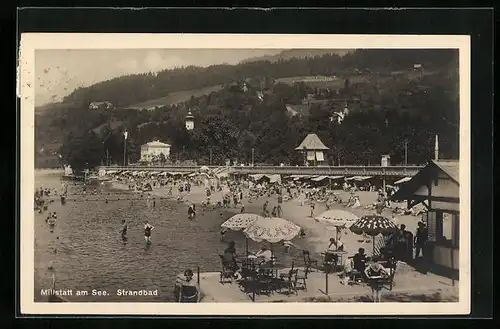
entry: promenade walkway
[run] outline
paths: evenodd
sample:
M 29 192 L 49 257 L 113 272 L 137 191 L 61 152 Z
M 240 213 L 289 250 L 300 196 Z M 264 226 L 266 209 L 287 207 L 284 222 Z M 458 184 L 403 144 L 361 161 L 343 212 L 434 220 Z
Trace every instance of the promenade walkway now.
M 286 288 L 281 292 L 274 292 L 268 296 L 263 294 L 255 296 L 255 302 L 288 302 L 323 301 L 341 302 L 354 301 L 371 301 L 371 291 L 368 286 L 360 284 L 349 286 L 341 283 L 338 274 L 328 274 L 328 294 L 326 290 L 326 278 L 325 273 L 317 270 L 308 274 L 307 285 L 307 290 L 298 289 L 296 295 L 293 291 L 289 296 Z M 382 300 L 391 301 L 396 298 L 403 298 L 407 301 L 425 301 L 430 300 L 458 301 L 458 286 L 453 287 L 445 278 L 432 274 L 421 274 L 409 266 L 400 264 L 396 273 L 393 290 L 382 289 Z M 237 282 L 221 284 L 219 272 L 200 273 L 200 287 L 203 297 L 201 302 L 252 302 L 252 295 L 243 292 Z M 283 269 L 284 273 L 290 269 Z

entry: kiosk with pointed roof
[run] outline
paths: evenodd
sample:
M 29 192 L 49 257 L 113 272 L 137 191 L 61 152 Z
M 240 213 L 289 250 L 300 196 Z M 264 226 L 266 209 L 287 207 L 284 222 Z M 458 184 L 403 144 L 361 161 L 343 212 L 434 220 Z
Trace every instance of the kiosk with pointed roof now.
M 299 146 L 294 150 L 302 151 L 304 155 L 304 163 L 306 166 L 311 165 L 324 165 L 326 162 L 325 151 L 329 150 L 319 138 L 316 134 L 308 134 Z

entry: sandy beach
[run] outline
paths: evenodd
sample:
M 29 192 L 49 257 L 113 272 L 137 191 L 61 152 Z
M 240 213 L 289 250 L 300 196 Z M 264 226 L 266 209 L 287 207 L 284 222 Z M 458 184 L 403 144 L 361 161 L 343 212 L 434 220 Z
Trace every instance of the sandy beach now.
M 305 249 L 319 257 L 320 253 L 325 251 L 329 244 L 329 239 L 335 236 L 335 231 L 328 229 L 327 225 L 318 222 L 309 216 L 311 209 L 307 201 L 302 207 L 300 199 L 296 198 L 282 203 L 283 212 L 282 217 L 302 227 L 306 234 L 305 238 L 297 238 L 292 242 L 298 247 Z M 200 212 L 202 202 L 206 200 L 205 187 L 192 185 L 190 192 L 179 193 L 176 188 L 172 188 L 172 195 L 168 196 L 168 188 L 155 188 L 150 192 L 153 197 L 166 198 L 176 200 L 180 195 L 184 204 L 195 204 Z M 270 209 L 278 204 L 277 195 L 250 200 L 248 196 L 248 189 L 245 188 L 243 202 L 237 207 L 226 208 L 238 214 L 244 204 L 246 213 L 262 214 L 263 204 L 268 200 Z M 342 234 L 342 239 L 344 243 L 344 249 L 349 255 L 353 255 L 362 246 L 368 254 L 372 254 L 372 240 L 368 240 L 345 229 Z M 347 208 L 339 204 L 332 204 L 329 209 L 341 209 L 351 212 L 359 217 L 369 214 L 374 214 L 373 210 L 363 209 L 377 200 L 377 192 L 357 191 L 362 206 L 355 209 Z M 405 224 L 408 231 L 415 233 L 420 216 L 399 215 L 395 219 L 396 225 Z M 221 191 L 213 192 L 211 196 L 211 202 L 222 201 L 223 195 L 229 191 L 226 185 Z M 327 210 L 325 203 L 316 202 L 314 217 Z M 114 180 L 111 185 L 116 189 L 128 190 L 128 185 Z M 343 200 L 349 199 L 350 193 L 340 190 L 339 197 Z M 391 218 L 392 214 L 391 209 L 384 209 L 382 215 Z M 399 207 L 404 209 L 405 203 L 392 203 L 392 208 Z M 381 239 L 378 235 L 375 239 Z

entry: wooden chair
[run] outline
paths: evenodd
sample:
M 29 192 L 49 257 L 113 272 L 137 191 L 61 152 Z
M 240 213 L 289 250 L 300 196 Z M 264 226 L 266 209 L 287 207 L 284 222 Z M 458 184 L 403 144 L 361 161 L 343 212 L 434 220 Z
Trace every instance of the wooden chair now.
M 302 251 L 303 254 L 304 266 L 309 269 L 313 268 L 311 267 L 316 267 L 316 269 L 318 265 L 318 261 L 316 260 L 311 259 L 309 251 L 305 250 Z
M 324 257 L 323 266 L 325 272 L 331 273 L 335 271 L 337 267 L 339 259 L 339 256 L 335 254 L 329 253 L 322 253 L 323 257 Z
M 234 271 L 233 267 L 228 264 L 225 260 L 223 255 L 219 255 L 219 256 L 221 260 L 221 264 L 222 268 L 220 272 L 220 283 L 225 284 L 229 278 L 229 282 L 232 283 L 233 281 L 234 275 Z
M 384 280 L 383 281 L 384 285 L 388 285 L 388 290 L 391 291 L 395 285 L 394 280 L 396 270 L 397 266 L 397 262 L 394 257 L 391 257 L 387 263 L 386 268 L 389 269 L 389 276 Z
M 289 270 L 287 273 L 280 273 L 279 275 L 280 279 L 284 280 L 288 278 L 289 274 Z M 290 270 L 294 270 L 294 263 L 292 260 L 292 265 Z
M 259 274 L 258 273 L 256 282 L 257 286 L 257 294 L 260 295 L 264 293 L 269 296 L 273 291 L 273 277 L 269 275 L 265 274 Z
M 297 284 L 300 280 L 304 291 L 307 291 L 307 280 L 309 271 L 309 267 L 307 267 L 302 271 L 297 270 L 295 277 L 295 286 L 297 286 Z
M 288 273 L 286 281 L 286 285 L 288 289 L 288 294 L 290 295 L 292 290 L 294 290 L 297 295 L 297 277 L 298 271 L 297 269 L 293 269 L 288 272 Z

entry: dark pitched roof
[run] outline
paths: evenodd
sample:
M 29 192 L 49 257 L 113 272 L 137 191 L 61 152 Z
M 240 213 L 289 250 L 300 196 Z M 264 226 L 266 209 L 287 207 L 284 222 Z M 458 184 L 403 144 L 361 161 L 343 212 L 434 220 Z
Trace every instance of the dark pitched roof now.
M 459 183 L 459 161 L 455 160 L 449 160 L 447 161 L 432 161 L 432 162 L 456 182 Z
M 408 196 L 413 194 L 416 190 L 428 181 L 433 180 L 437 175 L 439 171 L 443 172 L 447 175 L 454 181 L 459 185 L 459 163 L 457 160 L 439 161 L 434 161 L 432 160 L 413 177 L 408 182 L 404 183 L 401 187 L 390 199 L 396 201 L 401 200 L 405 200 Z

